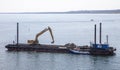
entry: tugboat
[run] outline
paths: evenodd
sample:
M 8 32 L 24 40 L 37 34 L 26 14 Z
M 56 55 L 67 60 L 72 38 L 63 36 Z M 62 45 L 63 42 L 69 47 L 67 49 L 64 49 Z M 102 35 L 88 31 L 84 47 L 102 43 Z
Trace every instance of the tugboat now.
M 90 51 L 89 51 L 91 55 L 113 55 L 115 53 L 113 52 L 117 50 L 116 49 L 112 47 L 109 46 L 108 41 L 108 35 L 106 36 L 107 42 L 106 44 L 102 44 L 101 39 L 101 35 L 102 29 L 101 31 L 102 25 L 102 23 L 100 23 L 100 37 L 99 44 L 96 43 L 96 24 L 95 24 L 94 37 L 94 42 L 95 43 L 91 44 L 90 49 Z

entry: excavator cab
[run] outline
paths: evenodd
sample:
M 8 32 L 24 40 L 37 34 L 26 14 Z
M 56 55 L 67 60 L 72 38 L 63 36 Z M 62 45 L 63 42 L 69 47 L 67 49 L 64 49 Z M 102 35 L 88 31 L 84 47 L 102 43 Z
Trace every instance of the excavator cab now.
M 28 40 L 28 44 L 38 44 L 38 41 L 32 40 Z
M 49 27 L 47 28 L 46 28 L 37 34 L 36 35 L 35 40 L 28 40 L 28 44 L 38 44 L 39 43 L 38 38 L 38 37 L 47 31 L 49 31 L 51 35 L 53 41 L 50 43 L 54 43 L 54 39 L 51 28 Z

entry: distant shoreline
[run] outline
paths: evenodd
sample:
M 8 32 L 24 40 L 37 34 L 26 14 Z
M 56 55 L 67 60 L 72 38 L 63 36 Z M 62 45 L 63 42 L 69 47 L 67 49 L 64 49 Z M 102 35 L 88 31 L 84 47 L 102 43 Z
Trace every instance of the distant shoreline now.
M 0 12 L 0 14 L 120 14 L 120 9 L 116 10 L 86 10 L 74 11 L 60 12 Z

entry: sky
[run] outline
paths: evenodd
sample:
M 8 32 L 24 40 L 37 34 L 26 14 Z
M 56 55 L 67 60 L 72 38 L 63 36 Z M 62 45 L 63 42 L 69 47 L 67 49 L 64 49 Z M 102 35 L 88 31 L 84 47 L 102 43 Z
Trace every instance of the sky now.
M 70 11 L 85 10 L 105 10 L 116 9 L 120 9 L 120 0 L 0 0 L 0 12 L 59 12 Z

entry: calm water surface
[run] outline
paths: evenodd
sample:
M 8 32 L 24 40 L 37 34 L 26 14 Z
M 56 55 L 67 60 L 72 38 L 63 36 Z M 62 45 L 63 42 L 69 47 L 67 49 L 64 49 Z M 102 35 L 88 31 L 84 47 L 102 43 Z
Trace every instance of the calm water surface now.
M 0 70 L 119 70 L 120 66 L 120 51 L 119 53 L 120 47 L 119 48 L 120 45 L 120 15 L 118 14 L 114 15 L 116 14 L 0 14 Z M 45 28 L 47 28 L 49 26 L 52 28 L 54 37 L 55 39 L 55 43 L 53 44 L 59 44 L 63 45 L 67 43 L 74 43 L 77 45 L 89 45 L 90 42 L 93 42 L 94 24 L 97 24 L 97 30 L 98 32 L 99 30 L 99 23 L 102 22 L 103 24 L 102 43 L 105 43 L 106 41 L 106 35 L 109 35 L 109 41 L 110 45 L 116 48 L 117 48 L 116 55 L 112 56 L 101 56 L 81 55 L 67 54 L 57 53 L 53 53 L 33 52 L 9 52 L 4 46 L 10 43 L 13 43 L 13 41 L 16 41 L 16 23 L 19 22 L 20 24 L 20 43 L 27 43 L 27 39 L 28 40 L 34 39 L 36 34 Z M 45 33 L 39 37 L 39 43 L 44 44 L 51 44 L 51 38 L 49 32 L 47 32 Z M 99 36 L 97 31 L 97 41 L 98 42 L 99 40 Z M 93 19 L 93 21 L 90 20 Z

